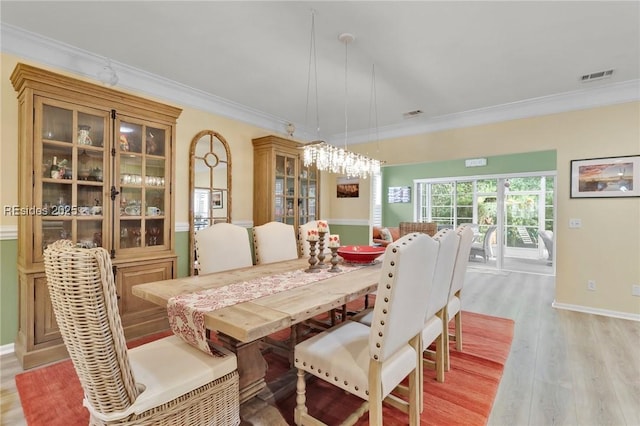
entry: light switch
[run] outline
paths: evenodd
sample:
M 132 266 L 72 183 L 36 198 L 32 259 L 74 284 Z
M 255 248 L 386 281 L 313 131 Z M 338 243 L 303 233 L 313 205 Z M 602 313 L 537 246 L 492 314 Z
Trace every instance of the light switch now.
M 581 219 L 579 218 L 573 218 L 569 219 L 569 228 L 581 228 Z

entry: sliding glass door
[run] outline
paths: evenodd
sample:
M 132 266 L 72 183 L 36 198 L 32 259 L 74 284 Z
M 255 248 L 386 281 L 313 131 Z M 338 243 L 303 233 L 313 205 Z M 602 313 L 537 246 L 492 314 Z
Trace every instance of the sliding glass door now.
M 539 174 L 525 175 L 518 175 L 469 178 L 458 178 L 419 180 L 415 181 L 416 200 L 414 221 L 437 222 L 439 228 L 454 228 L 463 223 L 473 223 L 476 234 L 475 243 L 484 247 L 487 255 L 471 260 L 484 266 L 504 269 L 553 274 L 550 254 L 552 249 L 544 244 L 540 235 L 542 231 L 552 231 L 549 235 L 553 235 L 555 211 L 554 206 L 554 194 L 555 176 L 550 174 Z

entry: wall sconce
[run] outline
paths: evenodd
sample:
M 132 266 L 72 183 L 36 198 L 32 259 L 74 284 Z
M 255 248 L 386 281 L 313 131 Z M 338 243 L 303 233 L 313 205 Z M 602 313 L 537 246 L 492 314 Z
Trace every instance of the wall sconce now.
M 286 131 L 289 137 L 292 138 L 296 129 L 295 125 L 292 123 L 288 123 L 286 126 Z
M 119 79 L 115 71 L 111 66 L 110 60 L 106 58 L 106 63 L 101 70 L 97 74 L 98 79 L 104 84 L 110 86 L 114 86 L 119 80 Z

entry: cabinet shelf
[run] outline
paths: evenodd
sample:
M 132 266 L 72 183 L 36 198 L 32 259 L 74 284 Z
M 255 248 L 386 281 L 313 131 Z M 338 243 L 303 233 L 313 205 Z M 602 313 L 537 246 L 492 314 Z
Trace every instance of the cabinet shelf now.
M 102 247 L 112 254 L 120 314 L 127 338 L 131 338 L 168 328 L 165 311 L 132 295 L 132 285 L 177 277 L 177 263 L 173 225 L 174 197 L 165 183 L 174 181 L 175 127 L 181 109 L 23 64 L 18 64 L 11 75 L 11 81 L 19 97 L 19 161 L 22 166 L 18 179 L 19 204 L 41 208 L 37 214 L 18 216 L 18 256 L 19 326 L 15 349 L 19 361 L 24 369 L 61 359 L 66 353 L 50 303 L 44 269 L 43 254 L 47 246 L 56 240 L 67 239 L 84 248 Z M 129 205 L 139 207 L 142 214 L 135 216 L 121 216 L 121 212 Z M 128 140 L 130 152 L 121 152 L 121 139 Z M 151 206 L 163 215 L 151 216 L 145 214 Z M 112 201 L 111 192 L 117 193 Z

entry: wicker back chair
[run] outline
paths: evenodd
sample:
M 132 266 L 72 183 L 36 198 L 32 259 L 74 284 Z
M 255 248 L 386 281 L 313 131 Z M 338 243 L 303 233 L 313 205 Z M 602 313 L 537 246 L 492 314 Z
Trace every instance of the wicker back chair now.
M 416 232 L 420 233 L 424 233 L 430 236 L 434 236 L 438 230 L 437 223 L 433 222 L 399 222 L 399 233 L 401 237 L 410 233 L 414 233 Z
M 61 240 L 50 245 L 45 251 L 45 269 L 50 296 L 56 320 L 84 392 L 83 405 L 90 411 L 90 425 L 239 425 L 239 396 L 237 364 L 235 355 L 223 348 L 219 348 L 220 356 L 213 357 L 189 345 L 176 336 L 168 336 L 128 351 L 118 310 L 116 290 L 109 255 L 103 248 L 85 249 L 76 248 L 70 241 Z

